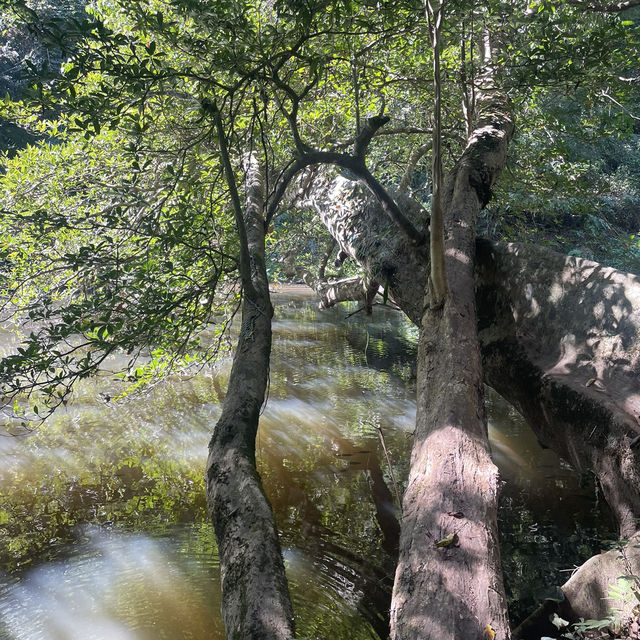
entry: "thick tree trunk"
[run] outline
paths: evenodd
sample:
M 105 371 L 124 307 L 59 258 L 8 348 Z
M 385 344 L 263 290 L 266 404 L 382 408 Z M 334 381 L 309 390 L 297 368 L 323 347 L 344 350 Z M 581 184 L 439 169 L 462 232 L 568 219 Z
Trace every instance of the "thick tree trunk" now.
M 477 334 L 474 275 L 476 218 L 503 167 L 513 126 L 505 105 L 494 100 L 470 140 L 465 152 L 449 178 L 445 196 L 446 266 L 449 291 L 443 306 L 427 298 L 420 326 L 417 391 L 417 416 L 408 486 L 404 495 L 399 560 L 394 586 L 391 616 L 391 635 L 394 640 L 432 639 L 471 640 L 490 636 L 492 629 L 500 639 L 510 637 L 497 538 L 498 474 L 490 456 L 484 407 L 482 364 Z
M 620 587 L 626 580 L 618 580 L 622 576 L 640 576 L 640 533 L 637 533 L 624 544 L 605 553 L 599 554 L 590 558 L 572 573 L 570 578 L 561 588 L 565 599 L 547 600 L 514 630 L 513 637 L 517 640 L 539 640 L 543 636 L 550 636 L 557 633 L 557 629 L 550 621 L 555 613 L 569 622 L 577 622 L 581 619 L 590 619 L 601 620 L 611 615 L 612 609 L 616 609 L 616 616 L 625 624 L 637 618 L 637 599 L 630 593 L 628 598 L 613 599 L 605 596 L 611 593 L 612 588 Z M 635 637 L 624 635 L 624 628 L 618 637 Z
M 242 323 L 223 409 L 210 443 L 207 465 L 207 495 L 210 514 L 216 533 L 220 558 L 223 598 L 222 607 L 227 639 L 232 640 L 285 640 L 294 637 L 293 616 L 277 531 L 272 510 L 265 496 L 255 464 L 255 441 L 261 408 L 264 402 L 268 378 L 271 343 L 271 320 L 273 313 L 269 295 L 264 256 L 264 224 L 262 214 L 262 184 L 255 160 L 250 160 L 245 216 L 254 294 L 250 296 L 245 292 L 242 307 Z
M 541 442 L 580 469 L 591 468 L 596 474 L 617 519 L 622 538 L 637 530 L 640 517 L 640 389 L 640 278 L 587 261 L 558 254 L 543 247 L 502 244 L 479 239 L 476 271 L 481 347 L 486 382 L 522 412 Z M 328 198 L 317 200 L 324 222 L 344 250 L 370 273 L 385 273 L 394 299 L 413 322 L 420 325 L 423 292 L 428 270 L 423 256 L 413 250 L 394 230 L 375 202 L 354 184 L 340 179 L 327 188 Z M 419 208 L 415 203 L 404 210 L 415 216 Z M 335 208 L 335 194 L 341 207 Z
M 595 471 L 607 500 L 617 520 L 621 537 L 628 537 L 640 528 L 640 312 L 640 278 L 580 258 L 570 258 L 533 246 L 495 245 L 479 243 L 478 298 L 481 306 L 480 329 L 486 381 L 516 407 L 533 427 L 540 441 L 557 452 L 579 469 L 591 468 Z
M 327 172 L 320 171 L 314 183 L 314 192 L 307 204 L 314 208 L 323 223 L 338 243 L 341 251 L 361 265 L 371 280 L 388 286 L 393 299 L 415 323 L 419 324 L 423 306 L 422 296 L 428 270 L 428 256 L 425 251 L 417 250 L 397 228 L 383 211 L 376 197 L 359 183 L 340 176 L 334 179 L 327 177 Z M 414 226 L 423 233 L 428 216 L 420 204 L 405 194 L 394 194 L 394 199 Z M 336 299 L 349 295 L 345 288 L 336 291 Z
M 325 197 L 313 200 L 322 219 L 345 253 L 356 259 L 371 276 L 390 286 L 391 295 L 420 329 L 417 430 L 409 484 L 405 498 L 400 557 L 392 612 L 393 638 L 475 638 L 492 635 L 487 623 L 504 639 L 508 634 L 495 542 L 496 475 L 489 458 L 484 426 L 473 286 L 475 217 L 501 167 L 511 125 L 497 113 L 497 120 L 484 126 L 457 168 L 448 208 L 447 269 L 451 271 L 453 300 L 448 300 L 441 311 L 428 308 L 423 318 L 423 295 L 428 265 L 424 255 L 399 235 L 376 202 L 354 183 L 341 177 L 325 186 Z M 633 276 L 539 248 L 479 242 L 476 301 L 480 310 L 481 350 L 487 382 L 523 413 L 540 439 L 579 469 L 589 466 L 595 471 L 619 524 L 621 537 L 627 537 L 639 529 L 640 499 L 640 280 Z M 419 206 L 400 195 L 395 199 L 418 228 Z

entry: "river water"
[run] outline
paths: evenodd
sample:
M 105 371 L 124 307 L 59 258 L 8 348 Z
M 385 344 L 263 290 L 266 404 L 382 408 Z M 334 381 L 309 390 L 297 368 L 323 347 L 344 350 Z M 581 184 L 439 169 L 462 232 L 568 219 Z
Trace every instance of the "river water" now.
M 0 437 L 0 640 L 216 640 L 224 638 L 220 614 L 219 568 L 213 534 L 206 518 L 202 479 L 208 442 L 226 386 L 228 360 L 192 376 L 171 379 L 124 403 L 107 402 L 124 384 L 106 376 L 77 388 L 72 402 L 32 435 Z M 275 295 L 274 347 L 269 394 L 257 441 L 258 465 L 280 529 L 300 639 L 339 640 L 384 639 L 398 529 L 396 496 L 406 479 L 415 411 L 412 359 L 417 332 L 397 312 L 376 306 L 372 319 L 359 314 L 346 318 L 345 307 L 319 312 L 313 294 L 302 289 Z M 503 564 L 513 620 L 518 622 L 545 594 L 545 589 L 565 581 L 572 567 L 598 551 L 601 541 L 612 535 L 613 523 L 590 474 L 578 474 L 548 450 L 543 450 L 519 415 L 490 390 L 487 399 L 491 446 L 503 480 L 500 517 Z

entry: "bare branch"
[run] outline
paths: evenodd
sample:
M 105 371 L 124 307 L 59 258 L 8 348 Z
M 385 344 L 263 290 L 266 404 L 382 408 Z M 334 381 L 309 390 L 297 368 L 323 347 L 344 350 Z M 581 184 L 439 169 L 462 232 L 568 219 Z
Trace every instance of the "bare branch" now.
M 250 260 L 246 227 L 243 215 L 243 211 L 238 192 L 234 174 L 227 147 L 227 140 L 219 110 L 215 102 L 205 99 L 201 102 L 203 109 L 213 117 L 217 130 L 219 141 L 220 153 L 228 185 L 233 207 L 234 215 L 240 246 L 240 260 L 239 264 L 242 282 L 245 292 L 251 299 L 255 299 L 256 293 L 252 282 Z
M 411 153 L 407 163 L 407 168 L 399 186 L 398 191 L 402 193 L 408 191 L 418 161 L 432 149 L 432 142 L 427 143 L 419 146 Z
M 602 90 L 600 94 L 602 97 L 606 98 L 618 106 L 634 120 L 640 120 L 640 117 L 633 115 L 626 107 L 616 100 L 610 95 L 606 91 Z

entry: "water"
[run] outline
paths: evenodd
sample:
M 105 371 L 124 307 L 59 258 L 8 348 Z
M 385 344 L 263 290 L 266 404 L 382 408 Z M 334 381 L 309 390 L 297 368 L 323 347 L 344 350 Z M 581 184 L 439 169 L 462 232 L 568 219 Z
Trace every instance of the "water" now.
M 0 640 L 222 639 L 218 564 L 214 538 L 206 519 L 203 480 L 207 444 L 225 391 L 228 361 L 189 378 L 175 378 L 130 401 L 116 404 L 103 400 L 122 391 L 122 384 L 106 377 L 81 386 L 67 409 L 29 437 L 0 437 Z M 392 310 L 376 308 L 372 319 L 359 314 L 346 321 L 344 309 L 316 311 L 313 296 L 304 290 L 275 295 L 276 317 L 269 401 L 263 415 L 257 445 L 259 469 L 278 521 L 300 637 L 349 640 L 384 638 L 398 531 L 396 496 L 406 476 L 415 412 L 413 371 L 410 363 L 416 332 Z M 503 560 L 514 621 L 522 617 L 540 598 L 545 585 L 561 584 L 568 575 L 562 572 L 597 551 L 599 540 L 607 536 L 612 525 L 591 477 L 580 477 L 539 444 L 519 416 L 494 394 L 488 396 L 492 448 L 504 482 L 500 515 Z M 393 478 L 380 439 L 381 432 L 389 455 Z

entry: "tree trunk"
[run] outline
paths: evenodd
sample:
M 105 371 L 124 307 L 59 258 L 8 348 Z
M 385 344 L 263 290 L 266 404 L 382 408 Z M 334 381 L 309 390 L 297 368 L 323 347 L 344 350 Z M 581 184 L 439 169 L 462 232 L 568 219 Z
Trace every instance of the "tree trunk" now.
M 401 236 L 373 198 L 353 182 L 340 177 L 320 185 L 325 197 L 314 197 L 313 204 L 343 251 L 359 262 L 370 276 L 388 285 L 393 299 L 420 328 L 419 412 L 411 479 L 405 504 L 401 558 L 392 614 L 395 637 L 478 637 L 488 622 L 498 633 L 497 637 L 507 637 L 505 615 L 489 620 L 493 606 L 500 608 L 501 594 L 489 597 L 489 585 L 464 587 L 467 571 L 494 577 L 499 589 L 495 555 L 479 555 L 481 564 L 476 566 L 464 544 L 494 545 L 495 472 L 489 463 L 482 417 L 482 410 L 477 345 L 469 320 L 476 321 L 472 298 L 473 249 L 475 217 L 500 169 L 511 127 L 508 121 L 477 130 L 476 153 L 468 149 L 456 171 L 457 180 L 448 197 L 460 205 L 458 212 L 448 204 L 447 268 L 455 273 L 455 299 L 439 313 L 429 309 L 423 319 L 423 295 L 428 269 L 424 254 Z M 480 310 L 481 348 L 486 381 L 522 412 L 540 440 L 579 469 L 591 466 L 618 521 L 621 538 L 637 531 L 640 513 L 640 281 L 637 277 L 541 248 L 479 241 L 476 300 Z M 394 197 L 406 216 L 419 228 L 420 206 L 401 194 Z M 453 532 L 461 547 L 434 545 Z M 426 408 L 427 403 L 439 415 L 447 417 L 447 406 L 452 416 L 451 425 L 440 422 Z M 467 472 L 464 482 L 450 483 L 449 473 Z M 476 487 L 471 467 L 479 466 L 481 478 Z M 465 512 L 460 505 L 466 501 L 476 510 Z M 460 463 L 457 471 L 446 464 L 456 459 Z M 463 512 L 467 518 L 450 517 L 449 513 Z M 472 514 L 474 527 L 464 523 Z
M 446 264 L 449 293 L 442 308 L 427 298 L 420 326 L 417 390 L 417 416 L 408 486 L 404 495 L 399 560 L 392 599 L 391 635 L 394 640 L 431 639 L 471 640 L 490 636 L 492 628 L 500 639 L 510 637 L 497 538 L 498 474 L 490 456 L 484 407 L 482 366 L 477 331 L 474 272 L 476 219 L 503 167 L 513 127 L 506 105 L 494 100 L 489 104 L 461 159 L 449 177 L 445 196 Z
M 640 295 L 640 278 L 595 263 L 562 255 L 543 247 L 498 243 L 478 239 L 476 295 L 485 381 L 523 414 L 541 442 L 580 469 L 590 468 L 595 472 L 617 520 L 622 538 L 637 530 L 640 517 Z M 423 255 L 413 249 L 396 231 L 373 199 L 354 183 L 340 178 L 323 186 L 325 197 L 315 198 L 320 216 L 343 250 L 360 263 L 369 274 L 383 274 L 394 300 L 416 325 L 420 324 L 428 268 Z M 420 213 L 419 205 L 400 195 L 395 198 L 414 221 Z
M 640 507 L 640 331 L 640 278 L 580 258 L 570 258 L 533 246 L 495 245 L 483 241 L 479 245 L 478 298 L 481 306 L 480 331 L 486 381 L 520 411 L 532 426 L 540 441 L 557 452 L 579 470 L 590 468 L 595 471 L 607 500 L 617 520 L 621 537 L 628 537 L 639 529 Z
M 278 536 L 272 509 L 265 496 L 255 464 L 255 442 L 261 408 L 264 402 L 268 378 L 271 343 L 271 320 L 273 313 L 269 295 L 264 255 L 264 226 L 261 176 L 254 158 L 249 161 L 247 196 L 245 215 L 253 292 L 250 296 L 246 289 L 242 305 L 242 324 L 222 412 L 210 443 L 207 465 L 207 496 L 210 515 L 214 525 L 219 549 L 223 595 L 222 608 L 227 640 L 285 640 L 294 637 L 293 616 Z

